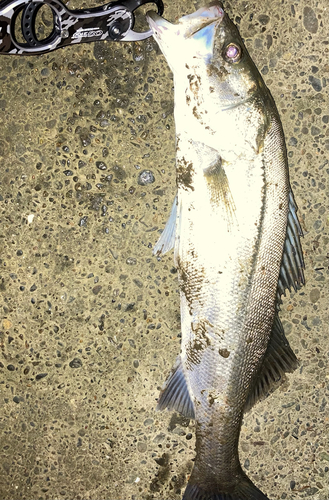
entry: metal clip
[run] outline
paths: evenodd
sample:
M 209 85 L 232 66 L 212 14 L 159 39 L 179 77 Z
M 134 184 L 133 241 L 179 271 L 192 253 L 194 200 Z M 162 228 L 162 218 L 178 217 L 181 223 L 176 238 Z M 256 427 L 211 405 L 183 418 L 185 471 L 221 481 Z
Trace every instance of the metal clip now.
M 82 10 L 70 10 L 59 0 L 28 1 L 24 0 L 4 0 L 0 5 L 0 54 L 30 55 L 43 54 L 58 48 L 78 43 L 91 42 L 102 40 L 113 41 L 135 41 L 142 40 L 151 36 L 153 31 L 137 32 L 133 30 L 135 19 L 133 12 L 142 5 L 149 3 L 156 4 L 158 14 L 162 15 L 164 9 L 162 0 L 118 0 L 99 7 Z M 51 33 L 45 38 L 41 40 L 36 33 L 36 17 L 41 7 L 47 5 L 52 12 L 53 24 Z M 19 26 L 19 16 L 21 16 L 21 21 Z

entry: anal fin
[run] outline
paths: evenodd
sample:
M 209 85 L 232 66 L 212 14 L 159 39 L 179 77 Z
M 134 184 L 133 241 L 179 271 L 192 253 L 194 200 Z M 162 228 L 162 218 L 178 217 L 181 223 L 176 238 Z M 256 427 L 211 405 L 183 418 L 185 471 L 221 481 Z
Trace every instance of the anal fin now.
M 166 408 L 175 410 L 177 411 L 187 418 L 194 419 L 195 415 L 194 407 L 188 388 L 187 382 L 184 374 L 180 355 L 178 357 L 175 364 L 170 374 L 165 383 L 160 395 L 156 409 L 161 411 Z

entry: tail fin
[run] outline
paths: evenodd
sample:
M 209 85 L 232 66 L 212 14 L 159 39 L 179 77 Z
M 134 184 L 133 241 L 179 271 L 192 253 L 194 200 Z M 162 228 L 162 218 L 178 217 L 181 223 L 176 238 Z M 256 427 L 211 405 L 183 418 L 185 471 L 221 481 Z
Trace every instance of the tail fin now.
M 208 484 L 205 488 L 189 482 L 184 493 L 183 500 L 269 500 L 268 497 L 259 490 L 244 473 L 237 480 L 236 484 L 229 488 L 222 487 L 218 484 Z

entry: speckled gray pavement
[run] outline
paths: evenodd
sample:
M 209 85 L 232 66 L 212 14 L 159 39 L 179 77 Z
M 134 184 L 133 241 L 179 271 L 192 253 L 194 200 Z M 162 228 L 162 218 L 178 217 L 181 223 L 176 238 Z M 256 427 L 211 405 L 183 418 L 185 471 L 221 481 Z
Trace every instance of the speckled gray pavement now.
M 173 83 L 171 74 L 153 39 L 134 44 L 83 44 L 36 57 L 0 56 L 1 161 L 0 192 L 0 302 L 0 499 L 5 500 L 152 500 L 181 500 L 194 455 L 194 424 L 172 412 L 156 413 L 155 406 L 160 388 L 180 349 L 180 323 L 178 286 L 172 253 L 157 261 L 151 250 L 166 222 L 175 193 L 175 135 L 173 115 Z M 329 499 L 328 317 L 329 141 L 329 12 L 327 0 L 282 0 L 246 1 L 238 0 L 224 6 L 239 27 L 249 49 L 277 103 L 285 131 L 292 182 L 305 235 L 302 241 L 306 266 L 306 286 L 297 293 L 287 294 L 281 315 L 289 341 L 299 359 L 300 367 L 271 395 L 245 416 L 240 443 L 241 461 L 249 476 L 272 500 Z M 165 15 L 171 21 L 196 9 L 191 0 L 166 3 Z M 87 6 L 69 3 L 71 8 Z

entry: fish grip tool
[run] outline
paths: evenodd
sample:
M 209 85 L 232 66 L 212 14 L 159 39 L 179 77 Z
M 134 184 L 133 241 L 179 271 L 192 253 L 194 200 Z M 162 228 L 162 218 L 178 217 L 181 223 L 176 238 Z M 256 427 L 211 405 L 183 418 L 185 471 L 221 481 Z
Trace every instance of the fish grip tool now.
M 136 41 L 145 39 L 153 35 L 151 30 L 140 32 L 134 31 L 135 16 L 133 12 L 142 5 L 149 3 L 156 5 L 158 14 L 162 15 L 164 8 L 162 0 L 118 0 L 95 8 L 76 10 L 69 10 L 61 0 L 44 0 L 40 1 L 14 0 L 5 0 L 0 3 L 0 54 L 23 55 L 34 55 L 43 54 L 61 47 L 87 42 L 91 42 L 103 40 L 110 41 Z M 43 39 L 37 36 L 36 21 L 40 9 L 46 5 L 52 11 L 52 19 L 53 25 L 50 34 Z M 21 15 L 21 23 L 18 22 Z

